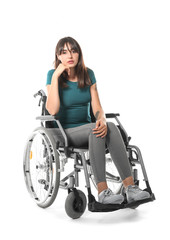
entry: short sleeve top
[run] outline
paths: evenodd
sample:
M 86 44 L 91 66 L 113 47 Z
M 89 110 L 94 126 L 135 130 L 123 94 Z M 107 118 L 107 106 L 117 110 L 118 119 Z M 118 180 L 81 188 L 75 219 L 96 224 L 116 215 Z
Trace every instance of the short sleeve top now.
M 83 88 L 78 88 L 78 82 L 72 82 L 68 80 L 65 79 L 66 82 L 68 86 L 67 88 L 62 88 L 59 86 L 60 107 L 59 111 L 57 115 L 59 117 L 61 125 L 62 125 L 64 129 L 69 128 L 71 128 L 79 126 L 86 124 L 91 123 L 90 108 L 91 97 L 90 90 L 90 86 L 87 86 Z M 93 70 L 87 68 L 87 71 L 92 84 L 96 83 L 96 79 Z M 46 85 L 47 85 L 51 84 L 52 76 L 55 70 L 56 69 L 52 69 L 48 71 Z M 57 125 L 56 123 L 56 127 L 58 127 Z

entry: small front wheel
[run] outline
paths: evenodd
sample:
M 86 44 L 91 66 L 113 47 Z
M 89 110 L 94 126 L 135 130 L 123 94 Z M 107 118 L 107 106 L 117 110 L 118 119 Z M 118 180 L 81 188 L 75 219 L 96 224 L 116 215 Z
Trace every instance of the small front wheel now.
M 86 208 L 87 202 L 85 194 L 82 191 L 78 190 L 74 190 L 78 193 L 73 192 L 75 191 L 69 193 L 66 199 L 65 204 L 65 209 L 67 214 L 70 218 L 75 219 L 80 218 L 83 214 Z M 77 194 L 78 196 L 78 197 L 76 196 Z

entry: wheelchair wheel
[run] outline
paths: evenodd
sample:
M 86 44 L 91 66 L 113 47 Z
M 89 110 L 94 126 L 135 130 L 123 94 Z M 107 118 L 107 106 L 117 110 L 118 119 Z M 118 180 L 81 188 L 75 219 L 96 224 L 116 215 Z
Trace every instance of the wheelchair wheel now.
M 49 207 L 54 201 L 57 195 L 60 181 L 60 174 L 58 170 L 60 168 L 59 155 L 56 149 L 56 144 L 53 138 L 50 134 L 47 129 L 43 127 L 38 127 L 40 128 L 35 129 L 29 138 L 26 144 L 24 155 L 23 164 L 24 175 L 27 188 L 29 192 L 34 199 L 38 206 L 45 208 Z
M 75 219 L 80 218 L 84 212 L 86 208 L 87 202 L 85 194 L 81 191 L 80 190 L 76 190 L 79 196 L 79 198 L 78 202 L 74 192 L 70 192 L 67 197 L 65 203 L 65 209 L 67 214 L 70 218 Z

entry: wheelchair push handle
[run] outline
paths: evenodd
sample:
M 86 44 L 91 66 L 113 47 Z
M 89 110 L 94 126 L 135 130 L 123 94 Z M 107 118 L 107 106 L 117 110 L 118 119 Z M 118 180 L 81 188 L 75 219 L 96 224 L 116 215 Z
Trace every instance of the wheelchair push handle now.
M 36 97 L 35 98 L 38 96 L 42 97 L 40 98 L 38 106 L 42 105 L 41 104 L 41 101 L 44 102 L 46 101 L 46 94 L 45 93 L 42 89 L 40 90 L 32 96 Z
M 40 90 L 32 96 L 36 97 L 38 96 L 38 95 L 42 97 L 46 96 L 45 92 L 41 89 L 42 90 Z

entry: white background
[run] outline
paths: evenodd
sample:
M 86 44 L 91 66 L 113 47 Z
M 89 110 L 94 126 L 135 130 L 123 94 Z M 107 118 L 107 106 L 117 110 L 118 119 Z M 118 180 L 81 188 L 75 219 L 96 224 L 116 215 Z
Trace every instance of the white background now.
M 170 6 L 169 1 L 146 0 L 140 1 L 89 0 L 83 1 L 73 0 L 57 1 L 21 1 L 1 1 L 0 6 L 1 41 L 0 48 L 0 61 L 1 89 L 0 99 L 1 107 L 1 172 L 0 176 L 1 190 L 1 205 L 0 215 L 2 220 L 0 233 L 4 239 L 20 238 L 27 239 L 54 239 L 58 237 L 65 239 L 83 238 L 84 239 L 97 237 L 97 239 L 111 238 L 118 239 L 148 239 L 154 237 L 165 239 L 169 224 L 165 217 L 170 214 L 169 209 L 169 184 L 168 180 L 170 168 L 169 159 L 170 116 L 169 111 L 169 87 L 168 82 L 170 78 Z M 40 125 L 34 118 L 41 113 L 38 107 L 38 100 L 33 98 L 33 94 L 40 89 L 45 89 L 46 75 L 49 69 L 53 68 L 54 53 L 56 45 L 59 39 L 66 36 L 71 36 L 78 41 L 83 51 L 85 64 L 95 71 L 101 103 L 105 112 L 119 112 L 121 121 L 132 139 L 132 143 L 140 147 L 142 153 L 152 189 L 156 196 L 157 200 L 139 207 L 136 211 L 128 209 L 107 213 L 92 213 L 87 210 L 79 220 L 68 219 L 64 209 L 64 202 L 67 195 L 66 191 L 60 190 L 55 203 L 49 208 L 44 210 L 37 207 L 26 190 L 22 168 L 22 162 L 24 147 L 28 136 L 34 128 Z M 86 193 L 84 185 L 80 188 Z

